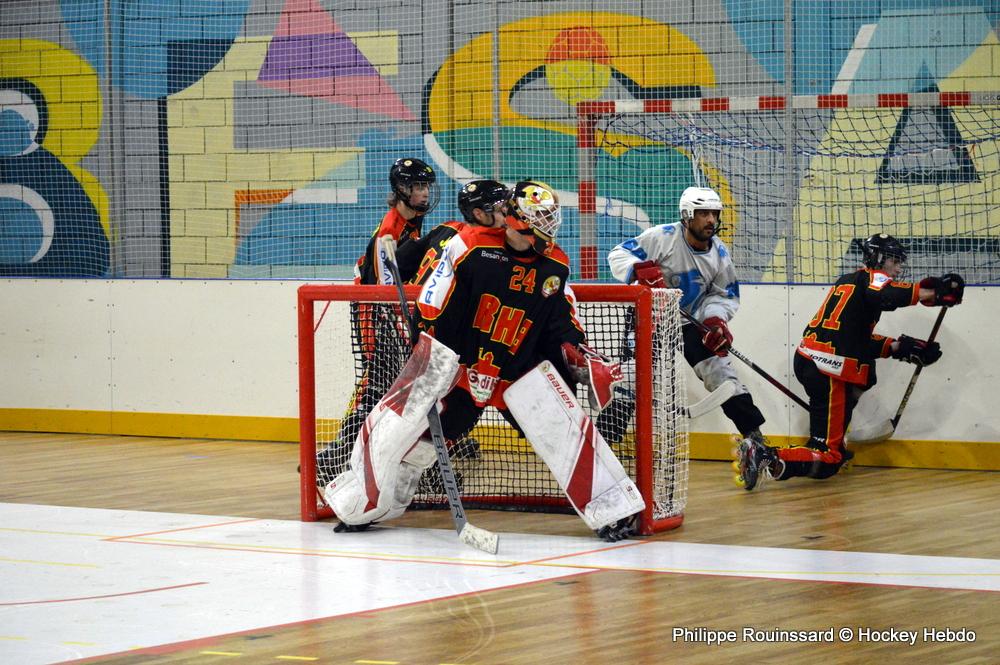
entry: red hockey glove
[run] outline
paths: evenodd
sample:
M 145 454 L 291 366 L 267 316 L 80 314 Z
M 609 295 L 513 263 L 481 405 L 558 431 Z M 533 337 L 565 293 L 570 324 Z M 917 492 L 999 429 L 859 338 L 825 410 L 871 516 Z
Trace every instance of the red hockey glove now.
M 709 317 L 702 322 L 708 329 L 702 337 L 702 341 L 706 348 L 713 353 L 719 356 L 724 356 L 728 354 L 728 350 L 732 343 L 733 337 L 725 321 L 718 317 Z
M 590 406 L 598 412 L 604 409 L 612 399 L 614 386 L 622 382 L 624 378 L 620 365 L 592 348 L 582 344 L 574 345 L 567 342 L 562 344 L 562 353 L 566 364 L 580 383 L 585 383 L 589 386 L 588 399 Z
M 665 288 L 666 286 L 662 270 L 657 263 L 650 261 L 644 261 L 634 264 L 633 269 L 635 278 L 638 283 L 644 285 L 654 288 Z
M 928 342 L 905 335 L 901 335 L 896 341 L 897 349 L 890 354 L 893 358 L 921 366 L 931 365 L 941 357 L 940 345 L 936 342 Z

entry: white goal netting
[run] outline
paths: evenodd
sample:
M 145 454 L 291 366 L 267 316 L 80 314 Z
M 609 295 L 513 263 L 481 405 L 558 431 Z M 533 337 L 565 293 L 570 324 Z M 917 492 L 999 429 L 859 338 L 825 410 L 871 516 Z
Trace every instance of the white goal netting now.
M 684 363 L 676 291 L 619 286 L 582 285 L 574 287 L 579 298 L 579 315 L 588 333 L 588 344 L 622 363 L 627 381 L 616 388 L 615 399 L 601 414 L 590 412 L 597 427 L 637 483 L 648 505 L 642 528 L 648 533 L 679 525 L 686 501 L 688 473 L 688 422 L 682 413 L 685 398 Z M 347 466 L 354 441 L 366 415 L 392 383 L 410 353 L 391 288 L 369 287 L 364 292 L 384 294 L 381 303 L 366 299 L 356 287 L 307 287 L 315 298 L 300 314 L 311 319 L 299 329 L 311 330 L 313 369 L 303 373 L 302 399 L 314 400 L 315 413 L 304 426 L 303 459 L 315 449 L 315 477 L 302 479 L 318 517 L 330 512 L 321 505 L 317 511 L 315 487 L 324 485 Z M 466 507 L 509 510 L 573 512 L 546 466 L 502 414 L 490 406 L 475 427 L 449 448 Z M 414 508 L 447 508 L 437 466 L 424 473 L 414 503 Z M 589 409 L 582 387 L 579 402 Z
M 995 193 L 1000 187 L 1000 94 L 984 92 L 932 94 L 823 95 L 779 97 L 663 99 L 583 104 L 579 124 L 585 141 L 580 150 L 581 238 L 589 227 L 600 231 L 593 239 L 596 248 L 647 226 L 676 221 L 678 195 L 689 185 L 710 186 L 721 194 L 725 208 L 721 236 L 732 250 L 741 280 L 798 283 L 828 283 L 861 263 L 860 242 L 876 232 L 889 232 L 908 247 L 910 273 L 921 275 L 958 271 L 971 283 L 994 283 L 1000 276 L 1000 202 Z

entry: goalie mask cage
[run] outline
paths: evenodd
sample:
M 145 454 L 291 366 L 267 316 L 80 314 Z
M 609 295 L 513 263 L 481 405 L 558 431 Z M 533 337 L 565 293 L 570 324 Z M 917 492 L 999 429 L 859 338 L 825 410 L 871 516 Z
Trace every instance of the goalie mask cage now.
M 582 280 L 599 277 L 599 253 L 652 225 L 679 221 L 678 198 L 687 186 L 707 186 L 717 190 L 724 202 L 722 237 L 732 250 L 739 278 L 748 282 L 829 283 L 861 263 L 860 241 L 876 232 L 888 232 L 908 246 L 910 273 L 933 274 L 957 270 L 971 283 L 994 283 L 1000 271 L 1000 129 L 1000 92 L 986 91 L 733 97 L 580 102 L 577 106 L 578 181 Z
M 689 444 L 688 422 L 683 412 L 686 393 L 678 291 L 637 286 L 588 284 L 572 286 L 577 297 L 577 315 L 587 332 L 587 344 L 621 362 L 627 380 L 615 388 L 615 398 L 600 415 L 589 410 L 584 386 L 580 386 L 577 397 L 638 487 L 647 503 L 638 527 L 644 535 L 680 526 L 687 497 Z M 312 521 L 334 515 L 322 500 L 321 487 L 348 466 L 353 444 L 365 416 L 395 379 L 410 353 L 393 286 L 307 285 L 298 290 L 300 420 L 301 520 Z M 489 406 L 473 430 L 449 447 L 465 508 L 574 513 L 543 461 L 498 411 Z M 421 478 L 412 508 L 448 508 L 436 464 Z M 411 301 L 419 294 L 418 286 L 405 289 Z

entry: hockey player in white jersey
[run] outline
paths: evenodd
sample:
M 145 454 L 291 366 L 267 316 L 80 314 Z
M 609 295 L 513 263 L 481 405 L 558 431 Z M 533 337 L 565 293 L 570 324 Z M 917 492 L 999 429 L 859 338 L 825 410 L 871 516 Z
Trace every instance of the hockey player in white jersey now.
M 636 282 L 653 287 L 677 288 L 684 292 L 679 306 L 709 329 L 704 335 L 693 323 L 682 327 L 685 357 L 708 391 L 713 391 L 725 381 L 733 381 L 737 386 L 734 396 L 722 404 L 722 409 L 744 438 L 765 441 L 760 429 L 765 420 L 745 386 L 739 381 L 727 351 L 733 339 L 727 323 L 739 308 L 739 284 L 729 250 L 718 236 L 722 223 L 723 204 L 718 194 L 710 188 L 688 187 L 679 200 L 680 221 L 651 227 L 612 249 L 608 257 L 611 270 L 616 279 L 626 283 Z

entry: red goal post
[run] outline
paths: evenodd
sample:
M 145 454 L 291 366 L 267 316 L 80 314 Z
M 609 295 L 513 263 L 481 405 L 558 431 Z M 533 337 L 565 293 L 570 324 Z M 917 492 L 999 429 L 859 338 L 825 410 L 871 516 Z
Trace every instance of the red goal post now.
M 615 401 L 600 414 L 591 413 L 599 430 L 637 484 L 647 504 L 640 521 L 640 533 L 649 534 L 680 526 L 687 497 L 689 440 L 679 310 L 680 291 L 623 285 L 573 284 L 578 303 L 578 317 L 587 330 L 589 344 L 622 363 L 628 381 L 617 389 Z M 332 510 L 323 502 L 319 487 L 346 467 L 355 435 L 349 424 L 364 419 L 363 391 L 390 384 L 409 351 L 402 344 L 393 347 L 391 331 L 399 315 L 395 287 L 335 284 L 302 286 L 298 291 L 298 320 L 301 520 L 312 521 L 333 516 Z M 465 507 L 542 512 L 573 512 L 540 458 L 500 413 L 489 407 L 476 427 L 450 449 L 454 467 L 462 479 L 460 483 Z M 426 471 L 413 504 L 417 508 L 448 508 L 436 467 Z M 393 319 L 379 336 L 365 335 L 364 327 L 374 330 L 378 317 Z M 420 292 L 417 286 L 405 288 L 411 301 Z M 578 396 L 584 409 L 589 409 L 582 389 Z M 387 377 L 375 377 L 384 365 Z

